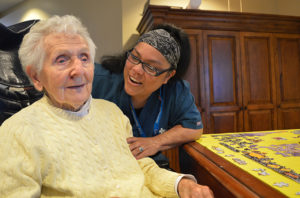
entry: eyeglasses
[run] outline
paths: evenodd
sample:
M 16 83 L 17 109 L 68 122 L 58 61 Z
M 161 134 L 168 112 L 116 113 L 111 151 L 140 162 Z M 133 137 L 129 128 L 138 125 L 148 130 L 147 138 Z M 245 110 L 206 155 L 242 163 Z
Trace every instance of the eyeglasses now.
M 159 70 L 156 68 L 142 61 L 137 57 L 130 52 L 133 50 L 131 50 L 127 52 L 127 58 L 131 63 L 136 65 L 141 64 L 142 64 L 142 67 L 144 71 L 150 75 L 158 77 L 156 76 L 158 76 L 168 71 L 170 71 L 174 69 L 172 66 L 168 69 L 164 70 Z

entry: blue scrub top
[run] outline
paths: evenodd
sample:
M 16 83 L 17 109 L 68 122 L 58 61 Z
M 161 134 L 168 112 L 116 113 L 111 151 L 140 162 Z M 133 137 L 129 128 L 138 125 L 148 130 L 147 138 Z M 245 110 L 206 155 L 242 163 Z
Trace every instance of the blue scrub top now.
M 163 98 L 164 101 L 162 109 L 162 114 L 159 123 L 159 131 L 163 132 L 177 125 L 182 125 L 184 128 L 199 129 L 203 128 L 200 112 L 198 110 L 194 102 L 194 98 L 190 90 L 189 83 L 183 80 L 168 83 L 162 86 Z M 94 79 L 92 93 L 93 98 L 99 98 L 108 100 L 116 104 L 130 120 L 133 130 L 133 135 L 136 137 L 141 137 L 140 133 L 135 123 L 131 108 L 131 99 L 129 95 L 125 93 L 124 86 L 123 73 L 119 74 L 113 73 L 103 67 L 99 64 L 95 64 Z M 138 116 L 139 123 L 147 137 L 150 137 L 154 135 L 154 123 L 157 118 L 161 108 L 161 101 L 160 92 L 159 89 L 149 97 L 145 105 Z

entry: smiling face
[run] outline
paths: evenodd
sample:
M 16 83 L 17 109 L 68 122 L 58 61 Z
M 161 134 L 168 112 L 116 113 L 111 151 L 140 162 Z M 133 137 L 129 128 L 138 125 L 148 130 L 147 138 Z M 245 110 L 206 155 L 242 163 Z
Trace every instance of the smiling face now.
M 55 34 L 50 34 L 44 38 L 45 58 L 42 69 L 39 74 L 31 65 L 27 67 L 27 72 L 32 80 L 36 89 L 40 91 L 44 90 L 54 105 L 55 106 L 66 110 L 77 111 L 87 101 L 91 94 L 94 66 L 93 62 L 91 58 L 88 46 L 85 40 L 80 35 L 68 35 L 61 33 L 57 33 Z
M 176 73 L 175 69 L 170 72 L 166 72 L 157 77 L 147 74 L 143 69 L 141 64 L 136 65 L 127 60 L 125 65 L 124 72 L 124 88 L 127 94 L 131 96 L 132 101 L 134 108 L 139 108 L 143 107 L 147 99 L 151 94 L 162 86 L 162 84 L 166 84 L 170 78 Z M 169 69 L 170 65 L 164 56 L 156 49 L 150 45 L 143 42 L 139 42 L 134 48 L 131 53 L 138 58 L 144 62 L 154 67 L 159 70 Z

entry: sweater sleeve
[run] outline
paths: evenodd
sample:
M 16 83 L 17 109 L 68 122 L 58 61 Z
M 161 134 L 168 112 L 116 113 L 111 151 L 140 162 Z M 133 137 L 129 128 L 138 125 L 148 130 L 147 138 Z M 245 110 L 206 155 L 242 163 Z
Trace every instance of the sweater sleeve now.
M 155 194 L 162 197 L 178 197 L 176 192 L 175 189 L 175 184 L 177 179 L 180 175 L 180 174 L 158 167 L 156 163 L 150 158 L 144 158 L 139 160 L 138 161 L 138 162 L 145 176 L 145 185 Z
M 33 153 L 31 149 L 27 146 L 33 143 L 28 141 L 28 145 L 22 138 L 30 138 L 22 131 L 27 126 L 18 127 L 12 123 L 9 125 L 2 125 L 0 129 L 0 183 L 0 194 L 2 198 L 15 197 L 39 197 L 41 190 L 41 179 L 40 175 L 39 170 L 34 164 L 36 164 L 35 159 L 37 153 Z

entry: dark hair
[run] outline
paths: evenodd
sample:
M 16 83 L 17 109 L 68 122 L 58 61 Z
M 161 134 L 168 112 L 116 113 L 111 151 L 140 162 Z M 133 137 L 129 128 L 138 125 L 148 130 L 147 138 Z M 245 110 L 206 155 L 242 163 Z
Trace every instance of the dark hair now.
M 125 65 L 126 59 L 127 59 L 126 52 L 122 53 L 124 54 L 116 55 L 112 55 L 110 56 L 106 55 L 102 57 L 101 56 L 100 62 L 103 67 L 114 73 L 122 73 Z
M 175 26 L 171 24 L 159 24 L 155 26 L 150 30 L 159 29 L 163 29 L 170 33 L 173 38 L 177 41 L 180 47 L 180 57 L 179 61 L 177 65 L 176 74 L 171 78 L 172 82 L 174 80 L 182 79 L 186 72 L 187 72 L 190 62 L 190 56 L 191 52 L 189 39 L 188 36 L 182 29 Z M 124 54 L 113 56 L 103 56 L 100 61 L 103 67 L 115 73 L 122 73 L 125 65 L 126 59 L 126 53 L 122 53 Z

